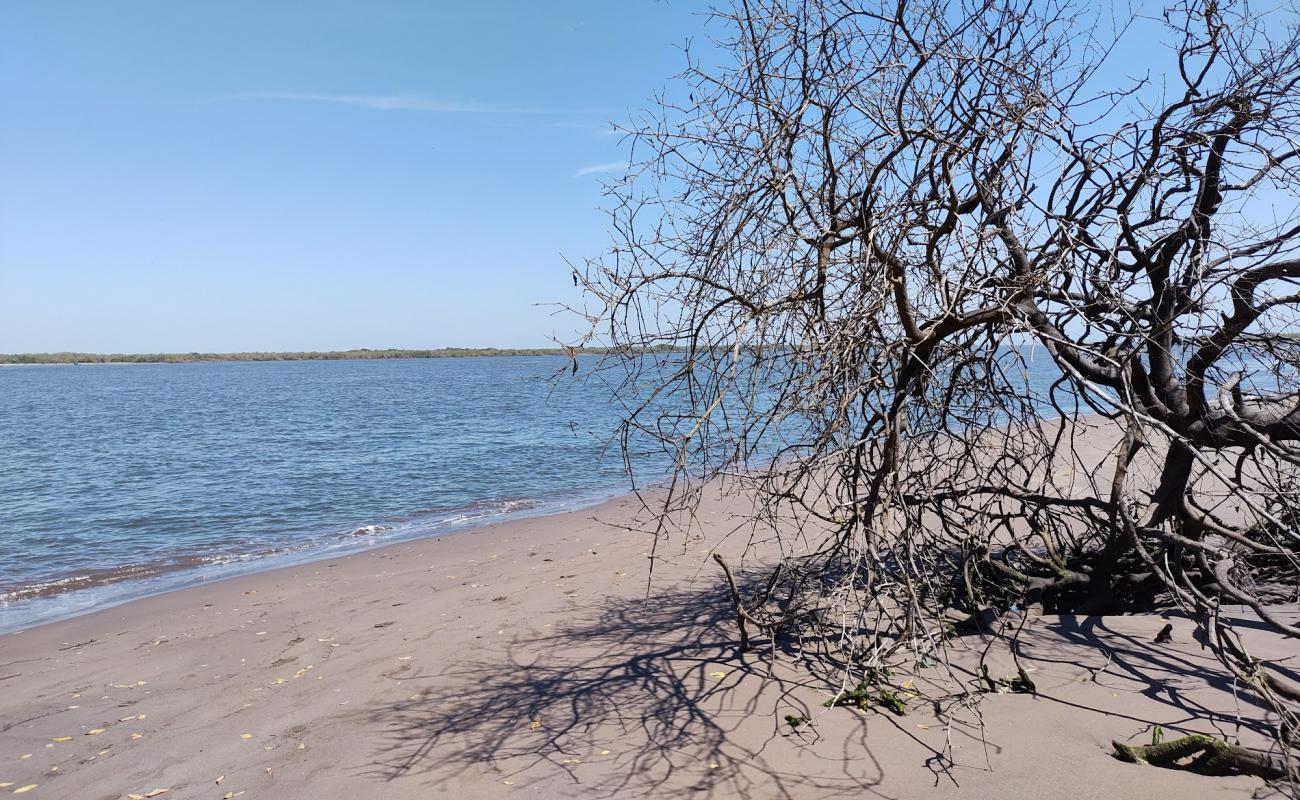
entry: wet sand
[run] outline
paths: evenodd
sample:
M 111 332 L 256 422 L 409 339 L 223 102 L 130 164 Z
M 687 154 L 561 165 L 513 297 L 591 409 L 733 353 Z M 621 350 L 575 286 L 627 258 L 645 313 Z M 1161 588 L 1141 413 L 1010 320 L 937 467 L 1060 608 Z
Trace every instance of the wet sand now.
M 1035 618 L 1026 624 L 1024 657 L 1040 693 L 986 696 L 977 711 L 940 719 L 920 700 L 908 716 L 823 708 L 832 689 L 800 669 L 796 650 L 773 660 L 767 648 L 740 655 L 725 591 L 704 540 L 663 549 L 647 594 L 649 536 L 636 530 L 639 502 L 627 497 L 584 511 L 518 521 L 172 592 L 0 638 L 0 796 L 19 790 L 25 798 L 511 798 L 682 797 L 807 798 L 1248 798 L 1262 783 L 1251 777 L 1211 778 L 1120 763 L 1109 755 L 1111 739 L 1149 741 L 1153 725 L 1257 740 L 1252 702 L 1218 681 L 1213 658 L 1191 640 L 1190 624 L 1175 619 L 1174 643 L 1153 649 L 1147 645 L 1164 623 L 1159 617 Z M 734 507 L 710 498 L 700 517 L 705 532 L 724 533 L 735 525 Z M 732 535 L 719 548 L 740 569 L 744 535 Z M 923 695 L 942 678 L 916 675 L 914 687 Z M 789 713 L 812 721 L 796 731 L 782 719 Z M 983 649 L 978 637 L 959 647 Z

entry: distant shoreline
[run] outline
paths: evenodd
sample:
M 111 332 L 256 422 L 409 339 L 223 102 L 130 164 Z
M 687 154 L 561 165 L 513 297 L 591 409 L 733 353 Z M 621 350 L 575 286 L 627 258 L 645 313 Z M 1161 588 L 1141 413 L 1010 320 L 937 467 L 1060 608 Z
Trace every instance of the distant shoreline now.
M 130 354 L 107 354 L 68 352 L 13 354 L 0 354 L 0 365 L 55 364 L 166 363 L 302 361 L 354 360 L 363 359 L 416 359 L 478 357 L 561 356 L 581 354 L 602 355 L 609 352 L 609 348 L 589 348 L 573 351 L 563 348 L 447 348 L 433 349 L 360 349 L 340 351 L 308 352 L 164 353 Z

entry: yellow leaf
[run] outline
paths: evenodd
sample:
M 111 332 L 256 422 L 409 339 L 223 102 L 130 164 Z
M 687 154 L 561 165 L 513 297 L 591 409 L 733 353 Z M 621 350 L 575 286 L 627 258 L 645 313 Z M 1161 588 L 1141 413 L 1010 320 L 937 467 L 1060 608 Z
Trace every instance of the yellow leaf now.
M 37 788 L 38 784 L 29 784 L 14 790 L 13 794 L 22 794 L 27 792 L 33 789 Z
M 534 731 L 541 729 L 542 725 L 541 720 L 533 720 L 530 725 L 530 729 Z
M 911 677 L 902 684 L 902 688 L 910 690 L 914 687 L 914 681 Z
M 106 730 L 102 728 L 92 729 L 87 731 L 84 735 L 90 736 L 97 735 L 104 732 Z
M 726 677 L 727 672 L 720 671 L 710 672 L 709 677 L 720 679 Z
M 28 753 L 30 754 L 24 754 L 20 756 L 20 760 L 32 758 L 32 754 Z
M 240 735 L 241 740 L 242 739 L 248 740 L 253 738 L 253 734 L 249 733 L 244 733 Z
M 145 797 L 150 798 L 158 796 L 164 794 L 170 790 L 167 788 L 162 788 L 160 789 L 156 789 L 146 793 Z
M 127 794 L 127 800 L 144 800 L 144 795 L 142 795 L 137 793 Z
M 64 742 L 71 741 L 73 737 L 67 736 L 62 736 L 60 737 L 56 737 L 51 739 L 52 742 L 60 743 Z

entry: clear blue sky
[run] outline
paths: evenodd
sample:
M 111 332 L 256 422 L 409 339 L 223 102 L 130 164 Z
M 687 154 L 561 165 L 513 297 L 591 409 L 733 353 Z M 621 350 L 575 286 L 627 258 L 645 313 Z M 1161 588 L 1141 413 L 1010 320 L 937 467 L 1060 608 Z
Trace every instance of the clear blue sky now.
M 364 346 L 538 346 L 575 328 L 536 303 L 577 299 L 563 257 L 594 255 L 606 242 L 598 180 L 627 154 L 607 125 L 639 108 L 684 64 L 677 45 L 701 31 L 700 4 L 683 0 L 433 2 L 52 2 L 0 0 L 0 352 L 71 350 L 103 352 L 334 349 Z

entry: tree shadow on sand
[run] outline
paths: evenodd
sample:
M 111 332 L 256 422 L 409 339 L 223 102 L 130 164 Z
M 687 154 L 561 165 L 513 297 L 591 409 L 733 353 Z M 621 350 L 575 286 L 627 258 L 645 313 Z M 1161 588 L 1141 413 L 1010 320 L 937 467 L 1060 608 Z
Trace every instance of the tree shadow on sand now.
M 793 643 L 759 641 L 757 650 L 740 654 L 726 588 L 705 580 L 704 584 L 642 598 L 606 598 L 584 618 L 544 636 L 515 639 L 490 660 L 454 661 L 444 671 L 404 676 L 402 685 L 422 688 L 407 699 L 372 711 L 369 721 L 385 730 L 389 746 L 376 762 L 378 777 L 388 780 L 420 775 L 454 786 L 461 775 L 489 773 L 514 785 L 580 783 L 584 795 L 619 796 L 681 792 L 704 797 L 752 796 L 760 787 L 762 797 L 885 796 L 875 791 L 884 771 L 867 746 L 865 726 L 846 717 L 847 725 L 861 730 L 835 752 L 821 755 L 812 748 L 819 735 L 814 727 L 791 728 L 784 714 L 812 717 L 827 684 L 789 668 L 799 656 Z M 919 767 L 939 754 L 919 742 L 912 764 Z M 780 651 L 773 668 L 773 647 Z

